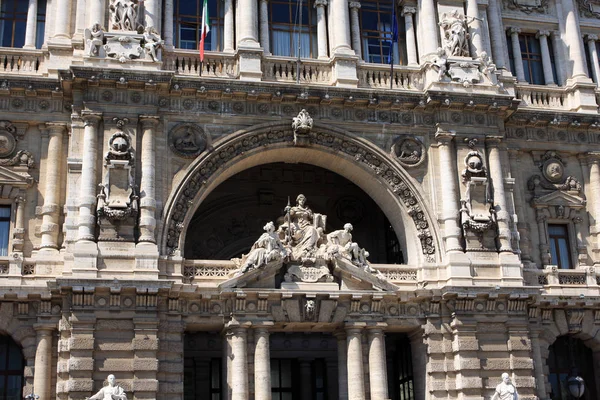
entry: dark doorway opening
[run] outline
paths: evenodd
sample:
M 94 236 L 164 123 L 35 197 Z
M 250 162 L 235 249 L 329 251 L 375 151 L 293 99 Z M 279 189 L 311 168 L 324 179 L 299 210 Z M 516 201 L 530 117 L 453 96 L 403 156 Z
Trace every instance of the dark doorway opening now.
M 570 395 L 567 381 L 573 372 L 573 368 L 577 369 L 575 372 L 584 379 L 585 385 L 585 391 L 582 400 L 597 400 L 596 375 L 594 369 L 592 350 L 587 347 L 581 340 L 570 336 L 561 336 L 549 347 L 549 356 L 547 362 L 549 369 L 549 373 L 548 377 L 551 387 L 551 393 L 550 398 L 553 400 L 570 400 L 574 397 Z

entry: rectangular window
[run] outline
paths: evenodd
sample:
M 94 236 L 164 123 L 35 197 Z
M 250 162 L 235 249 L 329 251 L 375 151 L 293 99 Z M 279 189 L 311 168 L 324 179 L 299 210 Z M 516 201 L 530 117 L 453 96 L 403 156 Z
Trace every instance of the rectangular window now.
M 0 11 L 0 46 L 5 47 L 11 47 L 20 48 L 24 45 L 27 15 L 28 1 L 20 0 L 6 0 L 1 2 Z
M 271 359 L 271 376 L 272 400 L 293 400 L 293 376 L 294 364 L 292 359 Z
M 0 206 L 0 256 L 8 256 L 8 249 L 10 230 L 11 206 Z
M 290 57 L 317 58 L 317 24 L 316 9 L 313 5 L 312 0 L 302 1 L 300 3 L 296 0 L 274 0 L 269 1 L 270 35 L 271 50 L 273 55 Z M 299 4 L 303 6 L 300 14 Z
M 570 249 L 568 231 L 568 226 L 563 224 L 548 224 L 548 231 L 551 259 L 551 263 L 561 269 L 568 269 L 572 268 L 571 256 Z
M 203 5 L 203 0 L 177 0 L 175 4 L 174 27 L 176 47 L 181 49 L 198 50 L 201 36 Z M 205 40 L 204 47 L 204 51 L 222 51 L 223 47 L 224 3 L 219 0 L 208 0 L 209 20 L 210 30 Z
M 369 63 L 388 64 L 388 59 L 391 55 L 394 64 L 405 64 L 406 60 L 405 49 L 397 45 L 405 42 L 405 35 L 404 26 L 397 11 L 396 16 L 398 27 L 398 43 L 392 43 L 393 17 L 393 2 L 390 0 L 374 0 L 370 1 L 361 2 L 361 7 L 359 11 L 362 52 L 364 60 Z
M 536 38 L 535 34 L 521 33 L 519 36 L 520 49 L 524 73 L 526 81 L 532 84 L 543 85 L 545 84 L 541 51 L 540 42 L 538 38 Z M 507 41 L 510 66 L 513 73 L 516 77 L 514 55 L 510 33 L 507 37 Z M 552 64 L 554 63 L 554 57 L 551 44 L 552 43 L 548 42 L 549 52 Z M 557 75 L 553 66 L 553 73 L 554 81 L 557 82 Z

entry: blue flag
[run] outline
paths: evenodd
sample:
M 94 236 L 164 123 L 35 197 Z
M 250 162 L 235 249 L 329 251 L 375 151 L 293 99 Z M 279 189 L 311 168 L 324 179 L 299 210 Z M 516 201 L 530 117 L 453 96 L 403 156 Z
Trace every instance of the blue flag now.
M 396 8 L 394 4 L 393 6 L 392 21 L 392 36 L 390 42 L 389 52 L 388 57 L 388 64 L 392 64 L 393 62 L 393 53 L 394 43 L 398 43 L 398 24 L 396 16 Z

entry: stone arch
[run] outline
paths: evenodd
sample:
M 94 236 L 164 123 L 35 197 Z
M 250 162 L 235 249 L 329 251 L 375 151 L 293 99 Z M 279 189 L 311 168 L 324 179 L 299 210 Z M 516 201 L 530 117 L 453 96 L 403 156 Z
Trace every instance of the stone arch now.
M 160 243 L 162 253 L 179 256 L 185 242 L 185 231 L 195 211 L 206 196 L 217 186 L 233 175 L 253 166 L 275 162 L 302 162 L 328 169 L 352 181 L 372 197 L 390 221 L 395 231 L 405 230 L 419 239 L 419 243 L 407 249 L 410 264 L 432 263 L 440 260 L 440 235 L 426 201 L 420 194 L 416 183 L 397 162 L 375 145 L 363 139 L 354 137 L 342 130 L 315 124 L 310 134 L 310 142 L 302 146 L 294 146 L 294 134 L 288 123 L 267 123 L 236 132 L 216 142 L 211 150 L 200 155 L 188 168 L 179 185 L 174 188 L 166 203 Z
M 569 335 L 582 341 L 593 353 L 594 367 L 594 371 L 596 378 L 596 382 L 600 381 L 600 325 L 596 324 L 595 314 L 598 310 L 573 310 L 555 309 L 553 312 L 553 319 L 545 323 L 539 334 L 539 344 L 541 356 L 541 371 L 536 371 L 536 376 L 543 376 L 543 385 L 538 385 L 538 397 L 543 398 L 547 398 L 551 389 L 548 377 L 549 375 L 549 370 L 547 361 L 550 353 L 550 346 L 561 336 Z

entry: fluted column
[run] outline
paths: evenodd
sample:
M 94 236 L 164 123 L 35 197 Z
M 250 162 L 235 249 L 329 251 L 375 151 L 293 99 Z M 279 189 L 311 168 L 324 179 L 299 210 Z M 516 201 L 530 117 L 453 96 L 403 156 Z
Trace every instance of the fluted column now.
M 460 240 L 462 232 L 458 224 L 459 210 L 457 196 L 458 198 L 457 177 L 457 167 L 453 160 L 453 134 L 449 132 L 445 132 L 438 129 L 436 136 L 438 143 L 441 190 L 444 196 L 442 203 L 442 217 L 444 228 L 444 235 L 447 252 L 462 252 L 463 250 Z
M 159 33 L 160 31 L 160 16 L 161 18 L 160 9 L 160 0 L 144 0 L 144 8 L 145 12 L 144 19 L 146 27 L 155 27 Z
M 24 48 L 33 49 L 35 48 L 36 35 L 37 21 L 37 0 L 29 0 L 28 7 L 26 25 Z
M 223 52 L 234 52 L 234 13 L 233 0 L 224 0 L 224 47 Z M 174 0 L 167 0 L 172 1 Z
M 174 21 L 173 23 L 174 9 L 174 0 L 165 0 L 164 7 L 164 15 L 165 17 L 164 21 L 163 34 L 163 38 L 166 47 L 174 47 L 174 33 L 173 29 Z
M 247 348 L 247 328 L 241 326 L 231 327 L 228 333 L 228 340 L 230 341 L 231 355 L 231 400 L 249 400 L 248 381 Z
M 364 372 L 363 363 L 362 338 L 362 328 L 354 327 L 346 328 L 347 338 L 347 369 L 348 391 L 348 400 L 365 400 Z
M 351 22 L 352 47 L 359 59 L 362 59 L 362 52 L 360 34 L 359 9 L 362 7 L 359 1 L 352 1 L 349 2 Z
M 369 350 L 369 375 L 371 400 L 384 400 L 388 399 L 388 392 L 387 371 L 386 362 L 385 339 L 383 330 L 380 328 L 368 328 Z
M 348 373 L 347 364 L 347 340 L 345 332 L 339 332 L 335 334 L 337 341 L 338 371 L 338 388 L 339 400 L 348 400 L 348 378 L 347 371 Z
M 513 57 L 515 68 L 514 74 L 516 74 L 517 80 L 521 83 L 525 82 L 525 75 L 524 71 L 520 45 L 519 40 L 519 36 L 521 29 L 517 27 L 509 27 L 508 30 L 510 34 L 511 38 L 512 46 Z
M 502 25 L 502 21 L 500 17 L 497 0 L 489 0 L 487 12 L 488 14 L 488 21 L 490 32 L 490 38 L 492 50 L 492 57 L 494 62 L 498 68 L 506 68 L 507 64 L 504 54 L 503 37 L 504 37 Z
M 260 47 L 257 38 L 258 10 L 258 4 L 256 0 L 238 0 L 238 3 L 240 11 L 238 14 L 240 20 L 238 24 L 239 30 L 237 33 L 237 41 L 238 45 L 248 47 Z
M 502 170 L 504 149 L 500 149 L 500 143 L 498 139 L 491 139 L 486 141 L 489 156 L 489 172 L 492 182 L 493 192 L 493 196 L 495 207 L 499 234 L 498 238 L 500 243 L 500 252 L 512 252 L 511 239 L 511 234 L 509 224 L 509 214 L 507 208 L 507 204 L 504 185 L 504 176 Z
M 556 70 L 557 76 L 557 84 L 563 85 L 566 79 L 566 61 L 564 58 L 564 52 L 562 51 L 563 45 L 560 35 L 560 31 L 550 31 L 551 38 L 554 55 L 554 65 Z
M 552 67 L 552 63 L 548 43 L 548 37 L 551 33 L 547 30 L 539 30 L 536 34 L 536 38 L 538 38 L 540 42 L 541 53 L 543 69 L 545 84 L 549 85 L 551 84 L 555 84 L 553 74 Z
M 573 0 L 562 0 L 561 2 L 565 18 L 565 22 L 564 26 L 565 30 L 563 39 L 569 55 L 569 60 L 572 66 L 572 72 L 570 75 L 571 78 L 580 77 L 586 78 L 585 54 L 582 48 L 580 27 L 576 15 L 577 10 L 575 9 Z
M 314 6 L 317 11 L 317 24 L 318 58 L 321 59 L 328 59 L 327 27 L 326 14 L 325 7 L 327 4 L 327 0 L 315 0 Z
M 439 29 L 436 18 L 437 14 L 436 8 L 433 0 L 419 0 L 420 30 L 419 36 L 421 37 L 422 57 L 426 57 L 437 53 L 437 49 L 439 46 L 439 41 L 438 37 Z
M 70 24 L 71 8 L 71 0 L 57 0 L 56 4 L 55 13 L 55 17 L 54 26 L 55 34 L 53 38 L 60 39 L 70 39 L 71 28 Z
M 472 18 L 468 25 L 468 29 L 470 36 L 470 47 L 471 57 L 477 58 L 484 50 L 483 31 L 483 22 L 479 15 L 478 0 L 467 0 L 467 8 L 466 12 L 467 16 Z
M 258 327 L 254 329 L 255 345 L 254 364 L 255 368 L 254 379 L 255 399 L 267 400 L 271 400 L 271 381 L 270 358 L 269 332 L 267 327 Z
M 598 41 L 598 35 L 592 34 L 587 34 L 586 39 L 588 46 L 588 50 L 590 62 L 592 66 L 592 74 L 594 81 L 597 85 L 600 85 L 600 66 L 598 58 L 598 54 L 596 44 L 597 39 Z
M 60 207 L 59 202 L 61 190 L 61 180 L 60 175 L 61 169 L 61 165 L 64 161 L 62 148 L 63 146 L 63 136 L 66 130 L 66 125 L 61 123 L 47 123 L 49 139 L 47 157 L 45 165 L 44 194 L 44 203 L 42 209 L 41 243 L 40 248 L 58 249 L 58 237 L 59 229 L 58 220 Z
M 333 35 L 335 43 L 334 44 L 332 54 L 345 54 L 350 55 L 355 53 L 351 48 L 350 41 L 350 37 L 348 28 L 349 24 L 349 13 L 347 0 L 329 0 L 329 6 L 332 10 L 330 22 L 333 29 L 334 35 Z
M 94 208 L 96 204 L 97 187 L 96 174 L 97 176 L 98 126 L 101 118 L 101 114 L 88 112 L 82 112 L 82 118 L 84 122 L 84 130 L 82 160 L 82 170 L 79 185 L 79 208 L 78 231 L 78 241 L 94 241 L 95 237 L 95 221 Z
M 140 233 L 139 242 L 147 242 L 156 243 L 155 234 L 156 221 L 155 217 L 156 203 L 156 184 L 155 175 L 156 165 L 155 142 L 155 133 L 159 120 L 159 116 L 140 116 L 142 128 L 141 155 L 141 171 L 140 194 L 140 222 L 139 220 Z
M 405 23 L 406 39 L 406 43 L 407 59 L 408 65 L 414 65 L 418 64 L 418 62 L 414 24 L 413 17 L 416 13 L 416 8 L 409 6 L 404 6 L 401 13 L 404 18 Z
M 270 53 L 269 27 L 269 19 L 268 0 L 260 0 L 260 43 L 266 54 Z
M 52 395 L 52 335 L 54 327 L 46 325 L 36 325 L 33 326 L 36 331 L 36 339 L 37 343 L 35 357 L 34 379 L 33 386 L 35 393 L 42 399 L 50 399 Z

